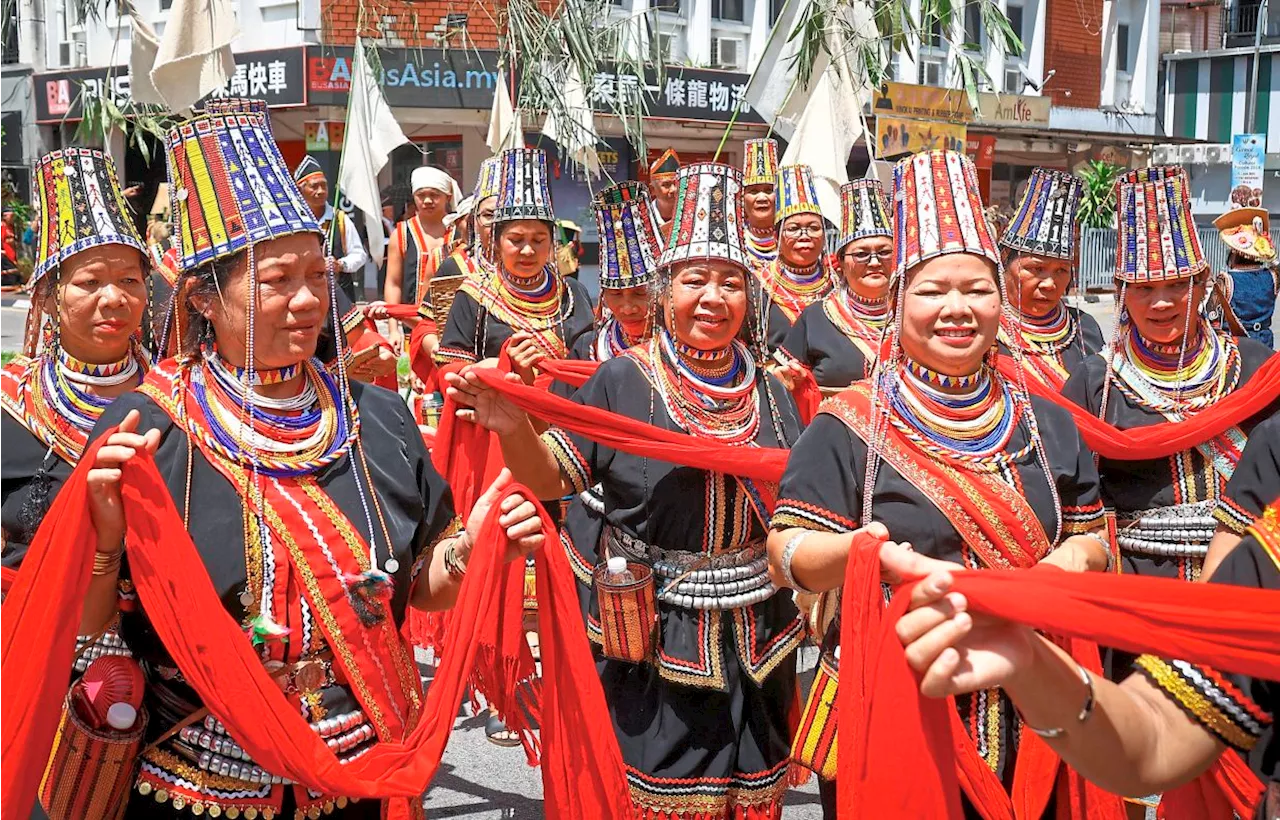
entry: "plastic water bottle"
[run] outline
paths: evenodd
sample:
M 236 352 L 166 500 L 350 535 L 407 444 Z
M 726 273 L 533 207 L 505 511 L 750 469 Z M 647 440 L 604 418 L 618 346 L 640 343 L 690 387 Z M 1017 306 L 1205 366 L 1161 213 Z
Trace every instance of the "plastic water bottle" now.
M 628 568 L 627 559 L 623 556 L 614 556 L 607 559 L 607 570 L 608 580 L 611 584 L 619 586 L 631 584 L 635 582 L 635 578 Z

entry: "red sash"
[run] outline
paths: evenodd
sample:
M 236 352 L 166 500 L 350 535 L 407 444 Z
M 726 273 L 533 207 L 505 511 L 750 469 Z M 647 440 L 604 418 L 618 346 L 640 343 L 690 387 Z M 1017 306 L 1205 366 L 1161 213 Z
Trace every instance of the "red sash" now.
M 944 514 L 969 547 L 975 551 L 986 566 L 998 569 L 1030 569 L 1054 548 L 1029 503 L 1018 491 L 994 474 L 960 470 L 919 451 L 896 427 L 888 426 L 880 455 Z M 952 697 L 950 713 L 960 783 L 973 804 L 987 820 L 1039 820 L 1052 797 L 1061 763 L 1060 758 L 1039 738 L 1028 732 L 1022 732 L 1011 795 L 1006 794 L 1003 786 L 979 754 L 972 738 L 961 722 Z M 868 445 L 872 437 L 872 405 L 869 382 L 862 382 L 823 403 L 820 411 L 837 417 Z M 1107 798 L 1069 771 L 1065 792 L 1083 797 L 1086 791 L 1095 810 L 1107 811 L 1093 816 L 1124 818 L 1120 798 Z M 1072 640 L 1064 644 L 1086 666 L 1097 673 L 1101 671 L 1096 644 Z M 1058 817 L 1085 817 L 1071 810 L 1084 801 L 1059 800 Z

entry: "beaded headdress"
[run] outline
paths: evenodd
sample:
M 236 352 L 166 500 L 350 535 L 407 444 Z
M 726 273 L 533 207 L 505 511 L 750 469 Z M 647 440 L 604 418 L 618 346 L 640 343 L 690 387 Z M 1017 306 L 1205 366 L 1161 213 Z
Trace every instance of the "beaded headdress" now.
M 1117 186 L 1118 252 L 1115 278 L 1124 283 L 1147 283 L 1191 278 L 1207 269 L 1209 264 L 1202 250 L 1191 212 L 1189 178 L 1180 166 L 1161 166 L 1127 174 Z
M 1277 260 L 1276 249 L 1270 238 L 1269 215 L 1266 209 L 1253 207 L 1243 207 L 1226 212 L 1213 221 L 1213 226 L 1219 230 L 1222 241 L 1233 252 L 1249 259 L 1269 264 L 1275 264 Z
M 888 209 L 888 202 L 880 182 L 873 179 L 861 179 L 847 183 L 841 187 L 841 226 L 838 247 L 843 248 L 856 239 L 873 236 L 892 237 L 893 232 Z
M 599 193 L 593 203 L 598 229 L 600 249 L 600 286 L 604 289 L 623 289 L 647 284 L 652 280 L 656 270 L 659 251 L 658 241 L 649 211 L 649 198 L 646 187 L 641 183 L 629 181 L 606 188 Z
M 473 195 L 473 200 L 476 204 L 489 197 L 495 197 L 499 195 L 501 183 L 501 162 L 499 157 L 495 156 L 484 160 L 481 165 Z
M 1074 259 L 1076 235 L 1076 217 L 1084 184 L 1076 177 L 1059 171 L 1036 168 L 1031 173 L 1023 198 L 1000 240 L 1000 246 L 1014 250 L 1068 260 Z
M 306 180 L 314 176 L 325 176 L 324 172 L 317 160 L 306 154 L 294 171 L 293 178 L 299 185 Z
M 674 150 L 668 148 L 649 166 L 649 180 L 654 181 L 675 176 L 681 167 L 679 156 Z
M 549 186 L 549 176 L 546 153 L 540 149 L 518 148 L 504 151 L 498 156 L 501 175 L 494 219 L 495 224 L 510 221 L 528 219 L 554 223 L 555 219 Z
M 37 161 L 33 177 L 39 221 L 37 245 L 32 280 L 33 284 L 74 254 L 103 245 L 118 244 L 133 248 L 145 254 L 145 246 L 138 234 L 129 208 L 121 191 L 114 163 L 103 151 L 72 147 L 49 153 Z
M 893 203 L 896 270 L 904 274 L 916 265 L 940 255 L 955 253 L 967 253 L 988 257 L 999 268 L 1001 264 L 994 234 L 986 220 L 973 161 L 963 154 L 947 150 L 932 150 L 904 158 L 895 165 Z
M 723 163 L 698 163 L 680 167 L 678 174 L 678 189 L 670 236 L 659 260 L 659 267 L 665 268 L 677 263 L 692 260 L 722 260 L 750 269 L 742 232 L 742 179 L 739 170 Z
M 278 149 L 264 118 L 257 113 L 198 116 L 171 129 L 166 138 L 172 209 L 173 242 L 178 252 L 180 269 L 187 271 L 240 252 L 256 243 L 296 233 L 313 232 L 324 238 L 309 205 L 304 201 Z
M 822 215 L 814 185 L 812 169 L 806 165 L 792 165 L 779 168 L 776 177 L 776 199 L 775 224 L 780 223 L 786 218 L 799 214 L 811 214 Z
M 266 118 L 268 128 L 270 128 L 269 109 L 266 100 L 240 97 L 225 97 L 221 98 L 212 98 L 204 104 L 204 114 L 259 114 Z
M 764 138 L 749 139 L 744 142 L 743 182 L 744 186 L 764 184 L 776 185 L 776 177 L 778 170 L 778 146 L 775 140 Z

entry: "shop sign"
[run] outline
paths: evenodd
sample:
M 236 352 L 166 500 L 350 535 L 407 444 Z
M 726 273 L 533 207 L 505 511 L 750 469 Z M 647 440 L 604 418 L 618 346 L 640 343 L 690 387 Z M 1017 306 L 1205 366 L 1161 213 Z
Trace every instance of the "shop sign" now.
M 1230 200 L 1231 208 L 1250 207 L 1262 207 L 1262 202 L 1266 155 L 1265 156 L 1266 134 L 1236 134 L 1232 140 L 1232 163 Z
M 977 169 L 988 170 L 992 169 L 994 164 L 994 154 L 996 143 L 996 137 L 991 135 L 971 135 L 966 138 L 966 153 L 972 158 Z
M 671 66 L 667 68 L 660 82 L 656 72 L 647 71 L 645 77 L 609 70 L 598 72 L 592 79 L 588 93 L 589 100 L 596 111 L 609 111 L 619 98 L 634 98 L 637 92 L 642 93 L 646 104 L 646 116 L 658 118 L 727 122 L 738 112 L 737 121 L 756 124 L 764 122 L 746 103 L 744 96 L 750 75 L 731 72 Z
M 907 119 L 877 115 L 877 146 L 879 157 L 892 157 L 936 149 L 964 151 L 966 146 L 967 130 L 965 124 Z
M 497 80 L 498 52 L 491 50 L 459 49 L 383 49 L 378 51 L 382 70 L 380 79 L 385 98 L 391 107 L 474 109 L 490 109 Z M 353 49 L 349 47 L 309 47 L 307 57 L 307 84 L 310 104 L 346 106 L 352 81 Z
M 340 151 L 343 146 L 343 139 L 345 132 L 345 123 L 332 121 L 306 121 L 304 125 L 304 134 L 307 151 Z
M 83 100 L 109 94 L 116 105 L 125 110 L 131 103 L 131 80 L 128 65 L 109 68 L 95 68 L 35 74 L 32 79 L 35 92 L 36 122 L 43 123 L 79 120 L 83 113 Z M 236 96 L 265 100 L 270 107 L 302 106 L 307 104 L 303 69 L 305 49 L 302 47 L 235 53 L 236 70 L 226 85 L 210 97 Z
M 965 90 L 891 82 L 886 82 L 874 93 L 873 110 L 877 116 L 884 115 L 958 123 L 972 123 L 999 127 L 1048 128 L 1051 104 L 1050 98 L 986 92 L 979 92 L 977 96 L 978 106 L 976 112 Z

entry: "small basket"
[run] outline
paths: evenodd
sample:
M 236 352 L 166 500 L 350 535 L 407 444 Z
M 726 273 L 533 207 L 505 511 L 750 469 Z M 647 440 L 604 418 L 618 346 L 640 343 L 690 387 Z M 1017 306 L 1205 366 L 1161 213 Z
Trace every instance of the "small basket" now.
M 139 710 L 135 726 L 127 732 L 93 729 L 83 722 L 72 704 L 69 693 L 65 701 L 53 748 L 40 787 L 40 803 L 51 820 L 118 820 L 124 812 L 135 776 L 138 757 L 142 748 L 147 720 L 145 710 Z
M 653 570 L 644 564 L 629 562 L 628 569 L 635 580 L 624 585 L 609 582 L 607 564 L 603 562 L 594 569 L 594 581 L 599 608 L 603 655 L 610 658 L 635 663 L 644 661 L 653 655 L 657 617 Z
M 428 304 L 430 308 L 430 316 L 436 323 L 440 333 L 442 333 L 458 289 L 465 280 L 465 276 L 459 276 L 433 277 L 428 284 Z
M 824 654 L 818 666 L 806 705 L 793 744 L 791 757 L 794 762 L 817 773 L 823 780 L 832 781 L 836 778 L 837 750 L 837 693 L 838 671 L 834 666 L 834 659 Z

